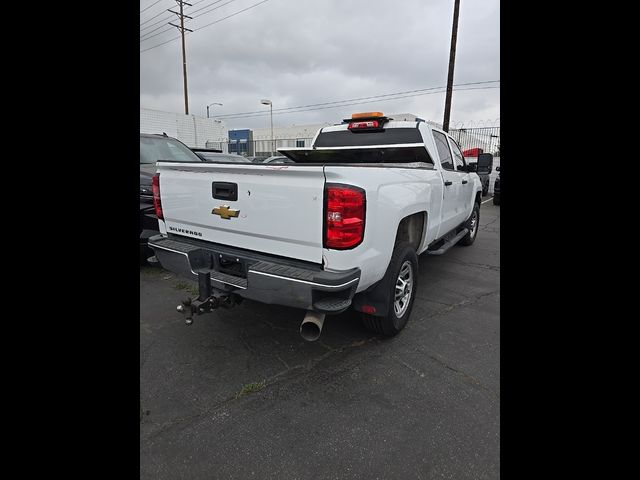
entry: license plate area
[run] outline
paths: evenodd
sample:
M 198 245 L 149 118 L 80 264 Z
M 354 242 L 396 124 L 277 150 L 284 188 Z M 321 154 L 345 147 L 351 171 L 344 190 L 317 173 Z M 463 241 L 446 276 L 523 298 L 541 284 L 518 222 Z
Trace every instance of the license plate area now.
M 241 278 L 247 278 L 247 266 L 244 261 L 235 256 L 222 254 L 217 254 L 214 258 L 214 267 L 216 271 Z

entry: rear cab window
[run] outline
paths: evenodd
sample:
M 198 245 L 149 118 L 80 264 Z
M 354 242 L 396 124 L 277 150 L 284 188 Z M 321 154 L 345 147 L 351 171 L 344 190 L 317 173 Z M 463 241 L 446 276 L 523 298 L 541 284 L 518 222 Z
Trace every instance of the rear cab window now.
M 398 128 L 387 128 L 377 131 L 357 132 L 348 130 L 344 130 L 321 132 L 318 136 L 314 145 L 316 148 L 333 147 L 377 146 L 382 145 L 422 144 L 423 140 L 418 128 L 410 128 L 400 127 Z
M 424 141 L 416 123 L 410 122 L 411 126 L 386 126 L 378 130 L 357 132 L 344 128 L 337 129 L 330 127 L 321 131 L 314 142 L 313 149 L 297 151 L 281 151 L 297 163 L 329 163 L 333 164 L 348 163 L 378 164 L 383 163 L 408 164 L 423 163 L 433 167 L 433 161 L 424 145 Z

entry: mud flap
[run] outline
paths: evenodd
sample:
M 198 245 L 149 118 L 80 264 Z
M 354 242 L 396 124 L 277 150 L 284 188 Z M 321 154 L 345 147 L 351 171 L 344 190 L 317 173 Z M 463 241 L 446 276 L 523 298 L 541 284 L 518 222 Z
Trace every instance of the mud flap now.
M 387 316 L 392 303 L 390 292 L 395 279 L 392 272 L 390 272 L 388 268 L 382 280 L 373 285 L 363 292 L 358 293 L 353 298 L 352 303 L 354 310 L 377 316 Z M 366 305 L 367 309 L 363 310 Z

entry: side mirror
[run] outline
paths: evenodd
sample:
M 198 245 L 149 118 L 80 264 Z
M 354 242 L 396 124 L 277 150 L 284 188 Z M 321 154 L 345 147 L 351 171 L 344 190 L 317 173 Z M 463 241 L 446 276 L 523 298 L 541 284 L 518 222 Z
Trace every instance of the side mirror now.
M 467 165 L 467 172 L 471 173 L 477 171 L 477 164 L 475 163 L 470 163 L 468 164 Z
M 478 157 L 477 167 L 479 172 L 487 173 L 491 173 L 493 164 L 493 158 L 492 154 L 486 153 L 480 153 Z

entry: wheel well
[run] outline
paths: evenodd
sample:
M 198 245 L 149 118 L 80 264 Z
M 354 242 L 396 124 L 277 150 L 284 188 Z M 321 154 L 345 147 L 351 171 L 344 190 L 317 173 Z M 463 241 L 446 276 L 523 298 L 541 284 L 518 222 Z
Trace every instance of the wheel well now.
M 482 192 L 478 192 L 476 193 L 475 202 L 477 203 L 481 203 L 482 201 Z
M 422 241 L 424 230 L 426 224 L 427 216 L 427 212 L 418 212 L 402 219 L 398 227 L 395 243 L 396 245 L 401 242 L 409 242 L 416 252 Z

